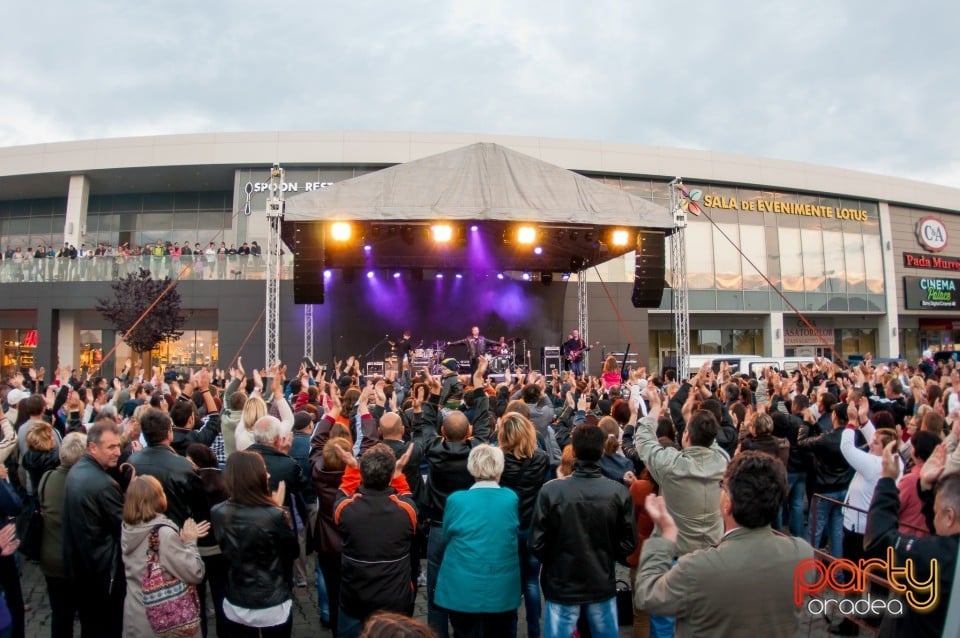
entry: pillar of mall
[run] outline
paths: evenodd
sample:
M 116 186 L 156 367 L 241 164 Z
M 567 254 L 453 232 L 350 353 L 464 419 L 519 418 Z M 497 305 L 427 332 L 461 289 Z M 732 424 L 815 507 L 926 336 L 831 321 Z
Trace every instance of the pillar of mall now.
M 785 352 L 784 340 L 783 336 L 784 316 L 783 312 L 771 312 L 764 322 L 764 350 L 763 355 L 774 357 L 783 357 Z
M 90 186 L 88 177 L 84 175 L 73 175 L 70 179 L 68 192 L 64 233 L 64 242 L 79 248 L 81 244 L 83 235 L 85 234 Z
M 60 309 L 59 314 L 59 323 L 57 343 L 59 366 L 70 366 L 74 369 L 78 369 L 79 365 L 80 343 L 80 329 L 78 317 L 78 311 Z

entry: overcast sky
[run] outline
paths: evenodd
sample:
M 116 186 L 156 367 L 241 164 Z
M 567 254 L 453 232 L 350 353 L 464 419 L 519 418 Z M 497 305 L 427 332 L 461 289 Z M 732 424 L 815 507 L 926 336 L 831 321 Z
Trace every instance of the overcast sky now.
M 721 2 L 635 1 L 475 1 L 227 2 L 40 0 L 8 6 L 0 27 L 0 146 L 131 135 L 268 130 L 354 130 L 492 133 L 655 144 L 788 159 L 902 176 L 960 187 L 960 40 L 956 33 L 960 11 L 956 2 L 727 0 Z

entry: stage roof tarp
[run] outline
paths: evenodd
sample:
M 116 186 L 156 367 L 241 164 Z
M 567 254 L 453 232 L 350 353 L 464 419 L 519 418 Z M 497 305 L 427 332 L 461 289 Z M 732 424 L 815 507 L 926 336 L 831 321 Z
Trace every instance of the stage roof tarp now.
M 479 143 L 411 161 L 338 183 L 330 187 L 289 197 L 286 202 L 285 221 L 358 220 L 378 221 L 473 220 L 527 221 L 550 224 L 588 224 L 637 227 L 651 229 L 673 229 L 673 217 L 666 208 L 573 172 L 493 143 Z

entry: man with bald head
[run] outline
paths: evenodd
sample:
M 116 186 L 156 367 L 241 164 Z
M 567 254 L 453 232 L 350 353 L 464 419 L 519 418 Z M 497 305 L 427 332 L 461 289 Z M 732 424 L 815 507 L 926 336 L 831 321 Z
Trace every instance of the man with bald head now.
M 428 622 L 440 638 L 448 637 L 448 619 L 446 611 L 434 605 L 434 595 L 438 573 L 443 554 L 443 515 L 447 497 L 455 491 L 469 489 L 475 481 L 467 469 L 467 460 L 473 448 L 488 441 L 490 429 L 489 398 L 485 392 L 483 378 L 487 368 L 486 360 L 481 358 L 473 378 L 474 389 L 470 391 L 467 403 L 474 405 L 474 420 L 472 424 L 465 414 L 458 410 L 446 410 L 440 425 L 440 406 L 441 380 L 431 375 L 426 380 L 428 398 L 424 401 L 421 396 L 414 396 L 414 438 L 422 447 L 422 453 L 427 462 L 429 473 L 425 497 L 424 518 L 430 518 L 427 551 Z M 412 459 L 408 466 L 414 466 Z

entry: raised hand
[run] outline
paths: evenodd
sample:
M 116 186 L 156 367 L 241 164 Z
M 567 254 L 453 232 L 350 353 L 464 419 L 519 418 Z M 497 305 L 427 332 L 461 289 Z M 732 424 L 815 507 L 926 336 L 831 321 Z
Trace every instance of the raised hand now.
M 920 480 L 921 486 L 925 489 L 931 489 L 939 479 L 945 469 L 947 454 L 947 448 L 945 444 L 940 444 L 930 456 L 924 464 L 920 471 Z M 887 476 L 886 471 L 884 467 L 884 476 Z
M 401 475 L 403 470 L 411 457 L 414 445 L 411 441 L 402 455 L 398 458 L 396 462 L 394 476 L 395 478 Z

